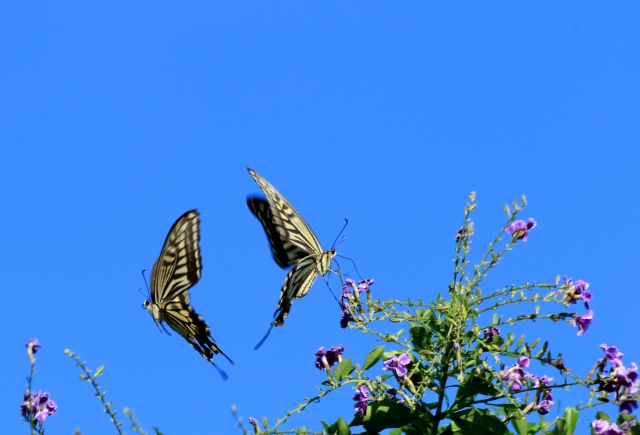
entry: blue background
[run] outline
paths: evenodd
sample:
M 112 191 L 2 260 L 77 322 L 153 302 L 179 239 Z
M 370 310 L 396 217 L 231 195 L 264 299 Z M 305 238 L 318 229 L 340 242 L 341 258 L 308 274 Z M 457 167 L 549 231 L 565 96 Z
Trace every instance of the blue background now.
M 469 192 L 478 192 L 473 258 L 477 259 L 504 222 L 503 204 L 525 193 L 530 205 L 522 215 L 539 221 L 527 244 L 518 244 L 482 286 L 484 293 L 511 283 L 552 280 L 559 274 L 589 281 L 593 294 L 594 326 L 581 338 L 570 324 L 534 323 L 515 331 L 548 338 L 574 373 L 584 375 L 601 355 L 600 343 L 616 344 L 626 354 L 624 362 L 639 361 L 637 286 L 639 193 L 640 4 L 632 2 L 425 3 L 351 2 L 137 2 L 3 2 L 0 6 L 0 110 L 3 243 L 0 248 L 2 282 L 0 418 L 5 434 L 29 431 L 18 412 L 29 367 L 23 343 L 35 336 L 45 345 L 39 352 L 35 388 L 49 391 L 60 409 L 47 423 L 47 433 L 114 433 L 113 427 L 63 349 L 72 348 L 92 367 L 106 365 L 101 381 L 116 409 L 130 406 L 144 427 L 158 426 L 164 433 L 238 433 L 229 409 L 234 403 L 242 416 L 279 418 L 303 398 L 312 396 L 325 375 L 313 367 L 315 350 L 343 343 L 347 355 L 360 362 L 376 343 L 359 333 L 338 328 L 340 314 L 321 281 L 294 306 L 284 326 L 276 330 L 258 353 L 252 349 L 268 327 L 285 274 L 272 260 L 263 230 L 244 204 L 246 196 L 260 191 L 244 168 L 250 166 L 271 182 L 302 214 L 327 249 L 348 217 L 350 222 L 338 253 L 354 258 L 363 276 L 375 278 L 374 296 L 432 299 L 450 283 L 455 236 Z M 201 211 L 203 278 L 191 291 L 193 307 L 206 319 L 219 345 L 238 365 L 215 359 L 231 378 L 226 382 L 178 336 L 161 335 L 141 306 L 142 268 L 150 271 L 172 222 L 192 207 Z M 352 416 L 352 391 L 345 388 L 291 419 L 291 425 L 321 429 L 318 420 Z M 531 371 L 560 378 L 549 366 Z M 588 398 L 575 392 L 562 405 Z M 579 421 L 584 434 L 589 421 Z

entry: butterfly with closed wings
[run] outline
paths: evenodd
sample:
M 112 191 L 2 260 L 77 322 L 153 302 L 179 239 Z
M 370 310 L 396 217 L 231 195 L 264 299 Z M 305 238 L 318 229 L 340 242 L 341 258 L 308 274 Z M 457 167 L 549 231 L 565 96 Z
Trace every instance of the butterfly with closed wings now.
M 323 275 L 331 271 L 330 266 L 336 253 L 335 249 L 324 251 L 315 235 L 300 215 L 286 199 L 267 181 L 249 167 L 248 171 L 266 195 L 267 200 L 257 197 L 249 197 L 247 201 L 248 207 L 261 223 L 268 238 L 275 262 L 282 268 L 294 266 L 287 274 L 285 281 L 281 289 L 278 306 L 274 314 L 275 319 L 266 335 L 255 348 L 259 348 L 268 336 L 273 326 L 281 326 L 289 312 L 294 299 L 300 299 L 308 293 L 318 274 Z
M 182 215 L 173 225 L 168 234 L 161 252 L 153 267 L 150 285 L 150 298 L 144 302 L 143 307 L 148 309 L 154 321 L 164 329 L 164 322 L 186 339 L 199 354 L 217 368 L 225 380 L 227 375 L 213 363 L 213 355 L 220 353 L 224 356 L 233 364 L 232 360 L 216 345 L 210 333 L 208 326 L 201 316 L 196 313 L 191 305 L 188 290 L 198 282 L 201 276 L 202 262 L 199 245 L 200 238 L 199 229 L 199 214 L 197 210 L 190 210 Z

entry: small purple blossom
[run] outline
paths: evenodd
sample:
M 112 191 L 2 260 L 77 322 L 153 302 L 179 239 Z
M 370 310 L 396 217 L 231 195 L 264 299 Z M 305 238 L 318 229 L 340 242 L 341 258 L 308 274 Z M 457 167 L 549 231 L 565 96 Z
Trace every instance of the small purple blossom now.
M 368 405 L 367 401 L 367 397 L 369 397 L 370 393 L 364 385 L 362 385 L 356 388 L 356 393 L 352 398 L 357 402 L 354 406 L 355 410 L 360 412 L 361 416 L 365 416 L 367 407 Z
M 324 350 L 324 347 L 320 347 L 314 355 L 317 357 L 315 362 L 315 366 L 320 370 L 328 370 L 334 365 L 342 361 L 342 354 L 344 351 L 344 347 L 341 345 L 333 347 L 327 351 Z
M 611 361 L 612 367 L 614 369 L 622 365 L 621 358 L 625 355 L 618 350 L 616 346 L 607 346 L 605 343 L 599 346 L 605 353 L 605 359 L 598 362 L 600 363 L 608 361 Z
M 621 413 L 632 414 L 637 408 L 638 410 L 638 404 L 636 401 L 626 400 L 620 404 L 619 408 L 619 412 Z
M 587 313 L 581 316 L 579 315 L 575 317 L 574 321 L 574 325 L 578 327 L 578 331 L 577 335 L 580 336 L 584 334 L 587 330 L 593 321 L 593 311 L 589 310 Z
M 343 297 L 347 297 L 351 296 L 351 289 L 356 286 L 355 285 L 355 281 L 351 279 L 346 279 L 344 284 L 342 288 L 343 292 Z
M 586 309 L 590 309 L 589 303 L 592 299 L 592 294 L 588 290 L 590 284 L 582 280 L 577 280 L 574 284 L 571 278 L 563 277 L 565 283 L 563 287 L 567 287 L 570 289 L 567 290 L 566 297 L 569 303 L 574 304 L 579 300 L 582 300 L 584 304 Z
M 359 292 L 360 293 L 364 292 L 369 291 L 369 286 L 373 285 L 374 283 L 374 279 L 367 279 L 359 281 L 357 288 Z
M 512 391 L 515 392 L 522 390 L 523 384 L 522 385 L 523 380 L 529 379 L 533 376 L 523 370 L 525 368 L 529 366 L 530 362 L 529 358 L 521 355 L 515 365 L 500 372 L 501 376 L 505 377 Z
M 42 346 L 38 341 L 38 339 L 34 338 L 35 339 L 30 339 L 26 344 L 26 346 L 28 350 L 31 349 L 31 351 L 34 355 L 35 354 L 37 353 L 37 349 L 42 347 Z
M 623 435 L 623 431 L 619 429 L 617 425 L 613 423 L 610 423 L 605 420 L 599 419 L 601 420 L 593 420 L 592 425 L 597 435 Z
M 42 424 L 48 416 L 55 414 L 57 410 L 57 406 L 54 401 L 50 399 L 49 393 L 43 393 L 39 392 L 33 395 L 29 391 L 25 392 L 23 403 L 20 407 L 21 413 L 28 421 L 32 421 L 34 418 Z
M 532 217 L 526 221 L 520 220 L 514 222 L 506 228 L 506 232 L 512 235 L 514 241 L 517 240 L 527 241 L 529 231 L 533 229 L 537 224 Z
M 354 320 L 349 310 L 350 306 L 348 300 L 344 300 L 344 296 L 343 299 L 341 303 L 341 313 L 342 315 L 340 321 L 340 327 L 344 329 L 345 328 L 347 328 L 349 322 Z
M 485 340 L 490 341 L 492 340 L 494 336 L 498 336 L 500 335 L 500 331 L 499 329 L 495 327 L 490 327 L 492 328 L 487 328 L 483 330 Z
M 388 360 L 384 362 L 383 370 L 394 370 L 399 377 L 403 378 L 407 375 L 407 370 L 405 366 L 410 363 L 411 360 L 409 355 L 405 353 L 399 357 L 393 356 Z

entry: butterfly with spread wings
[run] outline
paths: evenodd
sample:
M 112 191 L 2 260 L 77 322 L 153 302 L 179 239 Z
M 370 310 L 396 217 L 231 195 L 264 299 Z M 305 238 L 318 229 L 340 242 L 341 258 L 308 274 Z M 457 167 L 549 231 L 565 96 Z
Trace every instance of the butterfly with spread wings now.
M 246 200 L 250 210 L 258 219 L 262 225 L 269 241 L 275 262 L 282 268 L 294 266 L 287 274 L 284 284 L 281 289 L 278 306 L 274 314 L 275 319 L 271 326 L 281 326 L 289 312 L 294 299 L 300 299 L 308 293 L 318 274 L 323 275 L 332 270 L 329 269 L 336 252 L 333 248 L 327 251 L 323 250 L 317 238 L 301 216 L 285 198 L 267 181 L 254 171 L 248 168 L 250 174 L 265 193 L 267 200 L 256 197 L 250 197 Z M 271 327 L 265 337 L 256 347 L 260 346 L 269 334 Z
M 150 298 L 144 302 L 143 307 L 148 309 L 154 321 L 164 329 L 164 322 L 186 339 L 200 355 L 215 366 L 212 359 L 214 355 L 220 353 L 224 356 L 233 364 L 232 360 L 216 345 L 210 333 L 208 326 L 201 316 L 196 313 L 191 305 L 188 290 L 198 282 L 201 276 L 202 262 L 199 245 L 200 238 L 199 229 L 199 214 L 197 210 L 190 210 L 182 215 L 173 225 L 168 234 L 159 257 L 154 264 L 151 276 L 151 285 Z M 218 369 L 225 378 L 225 373 Z

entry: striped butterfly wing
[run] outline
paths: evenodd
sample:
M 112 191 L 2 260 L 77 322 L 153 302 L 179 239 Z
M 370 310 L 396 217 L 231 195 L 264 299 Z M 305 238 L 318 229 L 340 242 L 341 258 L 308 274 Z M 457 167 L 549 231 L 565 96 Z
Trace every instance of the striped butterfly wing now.
M 284 320 L 287 316 L 290 310 L 293 300 L 301 298 L 307 294 L 314 282 L 317 276 L 317 259 L 313 256 L 309 256 L 300 262 L 288 272 L 281 290 L 278 306 L 274 314 L 276 318 L 272 326 L 280 326 L 284 324 Z
M 276 263 L 282 268 L 288 267 L 296 263 L 310 254 L 309 252 L 295 245 L 288 240 L 282 238 L 276 226 L 269 202 L 263 199 L 254 197 L 247 200 L 247 203 L 251 211 L 261 223 L 269 241 L 273 256 Z
M 304 297 L 310 289 L 318 274 L 326 273 L 335 254 L 335 249 L 324 252 L 317 238 L 300 215 L 286 199 L 267 181 L 254 171 L 248 168 L 249 172 L 261 188 L 267 197 L 268 201 L 257 198 L 249 198 L 247 202 L 251 211 L 260 221 L 269 239 L 274 259 L 279 266 L 284 267 L 295 264 L 294 268 L 289 271 L 281 290 L 279 303 L 274 315 L 276 319 L 271 326 L 281 326 L 289 312 L 294 299 Z
M 210 362 L 214 355 L 220 353 L 230 360 L 215 343 L 212 337 L 208 326 L 201 316 L 196 313 L 190 303 L 189 297 L 186 293 L 178 296 L 173 300 L 165 302 L 164 313 L 164 318 L 169 326 L 187 340 L 198 353 Z
M 154 264 L 151 276 L 151 291 L 152 301 L 161 306 L 165 300 L 175 299 L 179 295 L 186 292 L 200 280 L 202 267 L 199 243 L 200 239 L 199 228 L 199 213 L 195 210 L 190 210 L 182 215 L 173 225 L 168 234 L 160 255 Z
M 249 172 L 266 195 L 271 209 L 272 223 L 284 246 L 290 243 L 308 254 L 321 254 L 323 250 L 317 238 L 300 215 L 286 199 L 267 181 L 254 171 L 248 168 Z

